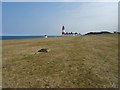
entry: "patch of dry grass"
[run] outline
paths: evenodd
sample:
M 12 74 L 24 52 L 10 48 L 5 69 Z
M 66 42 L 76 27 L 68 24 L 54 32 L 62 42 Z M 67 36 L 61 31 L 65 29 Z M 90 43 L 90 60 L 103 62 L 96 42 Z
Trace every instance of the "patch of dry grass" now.
M 78 36 L 74 36 L 51 38 L 35 39 L 13 40 L 3 41 L 3 73 L 3 87 L 8 88 L 42 88 L 46 87 L 47 88 L 69 88 L 67 87 L 76 88 L 111 88 L 118 87 L 118 38 L 116 34 L 112 34 L 108 35 L 107 34 L 105 35 L 96 35 Z M 51 50 L 49 53 L 39 53 L 35 54 L 40 48 L 47 48 Z

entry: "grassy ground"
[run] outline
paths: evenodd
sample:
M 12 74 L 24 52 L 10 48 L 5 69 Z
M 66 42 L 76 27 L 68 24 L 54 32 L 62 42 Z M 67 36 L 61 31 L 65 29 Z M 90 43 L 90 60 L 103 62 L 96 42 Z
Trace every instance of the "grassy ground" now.
M 0 89 L 2 89 L 2 41 L 0 41 Z
M 13 40 L 3 41 L 3 69 L 3 87 L 18 88 L 42 88 L 46 87 L 47 88 L 70 88 L 68 87 L 75 88 L 105 88 L 118 87 L 118 38 L 116 34 L 111 34 L 109 35 L 98 35 L 78 36 L 74 36 L 51 38 L 35 39 Z M 35 54 L 40 48 L 47 48 L 51 50 L 50 52 L 46 53 L 40 53 Z

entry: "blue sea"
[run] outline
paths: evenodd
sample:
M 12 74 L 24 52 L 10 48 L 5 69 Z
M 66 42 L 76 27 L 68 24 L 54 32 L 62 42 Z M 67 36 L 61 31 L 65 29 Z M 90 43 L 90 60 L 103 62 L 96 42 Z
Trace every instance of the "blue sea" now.
M 0 40 L 10 40 L 23 39 L 27 39 L 40 38 L 44 38 L 44 36 L 0 36 Z M 58 36 L 48 36 L 48 38 L 55 37 L 60 37 Z

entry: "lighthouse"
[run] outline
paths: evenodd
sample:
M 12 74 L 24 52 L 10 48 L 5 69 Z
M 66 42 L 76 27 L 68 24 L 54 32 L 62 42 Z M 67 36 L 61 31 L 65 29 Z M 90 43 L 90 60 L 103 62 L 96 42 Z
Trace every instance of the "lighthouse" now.
M 65 28 L 66 27 L 62 26 L 62 35 L 66 34 L 65 33 Z

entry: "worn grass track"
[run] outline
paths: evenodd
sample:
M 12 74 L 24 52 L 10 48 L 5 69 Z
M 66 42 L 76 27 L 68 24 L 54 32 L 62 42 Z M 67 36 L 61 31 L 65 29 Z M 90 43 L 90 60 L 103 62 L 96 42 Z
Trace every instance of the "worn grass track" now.
M 9 40 L 3 41 L 3 53 L 2 51 L 3 57 L 3 87 L 18 88 L 45 88 L 43 87 L 50 88 L 69 88 L 67 87 L 76 88 L 105 88 L 118 87 L 118 38 L 117 34 L 108 34 L 110 35 L 104 34 L 106 35 L 95 35 L 77 36 L 59 37 L 55 38 L 39 39 Z M 51 50 L 50 52 L 46 53 L 39 53 L 35 54 L 40 48 L 47 48 Z

